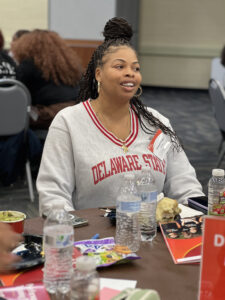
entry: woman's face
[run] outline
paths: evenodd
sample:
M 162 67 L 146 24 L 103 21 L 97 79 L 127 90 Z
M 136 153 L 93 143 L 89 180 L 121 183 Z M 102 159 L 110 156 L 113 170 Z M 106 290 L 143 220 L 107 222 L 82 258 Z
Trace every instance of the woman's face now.
M 140 67 L 135 51 L 129 47 L 125 46 L 121 46 L 111 52 L 107 54 L 103 57 L 103 66 L 96 69 L 96 80 L 100 82 L 100 96 L 106 96 L 111 98 L 118 99 L 123 98 L 129 100 L 134 96 L 137 90 L 140 85 L 142 78 L 140 71 Z

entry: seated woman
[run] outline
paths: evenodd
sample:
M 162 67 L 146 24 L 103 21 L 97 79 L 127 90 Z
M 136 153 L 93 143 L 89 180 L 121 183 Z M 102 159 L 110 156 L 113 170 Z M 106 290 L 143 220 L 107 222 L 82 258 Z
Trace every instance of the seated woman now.
M 165 196 L 176 199 L 180 202 L 186 201 L 188 197 L 203 195 L 201 186 L 196 177 L 195 171 L 189 162 L 176 135 L 171 127 L 169 120 L 153 109 L 144 106 L 139 98 L 139 91 L 142 79 L 137 54 L 128 41 L 132 38 L 132 28 L 123 18 L 113 18 L 106 23 L 104 30 L 105 41 L 94 52 L 85 74 L 81 80 L 80 91 L 78 98 L 80 103 L 73 107 L 67 108 L 58 113 L 51 125 L 45 144 L 44 150 L 37 180 L 37 187 L 39 195 L 40 214 L 47 214 L 50 205 L 55 199 L 63 203 L 66 210 L 70 210 L 115 205 L 120 183 L 125 172 L 133 172 L 138 175 L 146 167 L 154 177 L 158 192 L 164 192 Z M 157 136 L 161 136 L 162 152 L 156 154 L 152 146 Z
M 4 38 L 2 33 L 0 29 L 0 79 L 7 78 L 11 79 L 15 79 L 16 77 L 16 65 L 12 58 L 8 55 L 6 51 L 4 51 Z
M 33 109 L 31 115 L 32 116 L 31 127 L 36 128 L 48 128 L 56 113 L 63 108 L 75 104 L 74 100 L 77 98 L 78 92 L 78 82 L 80 79 L 82 72 L 82 67 L 76 54 L 57 33 L 44 30 L 35 30 L 23 35 L 12 43 L 11 50 L 15 59 L 19 65 L 17 69 L 17 79 L 24 83 L 31 93 Z

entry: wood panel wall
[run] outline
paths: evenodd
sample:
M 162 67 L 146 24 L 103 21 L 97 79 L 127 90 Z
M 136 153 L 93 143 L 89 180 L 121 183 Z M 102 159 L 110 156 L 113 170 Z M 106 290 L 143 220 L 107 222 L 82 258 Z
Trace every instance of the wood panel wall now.
M 102 43 L 102 41 L 96 40 L 82 40 L 66 39 L 66 41 L 70 47 L 75 50 L 81 61 L 83 67 L 84 67 L 85 70 L 87 66 L 95 49 Z

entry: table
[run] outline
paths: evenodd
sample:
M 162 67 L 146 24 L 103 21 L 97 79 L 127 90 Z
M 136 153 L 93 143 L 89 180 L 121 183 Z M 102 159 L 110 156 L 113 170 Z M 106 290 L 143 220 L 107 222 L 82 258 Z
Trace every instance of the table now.
M 136 253 L 142 258 L 129 263 L 98 269 L 100 277 L 123 279 L 137 280 L 137 288 L 145 288 L 154 289 L 158 291 L 162 300 L 193 300 L 197 299 L 198 291 L 200 269 L 199 264 L 175 265 L 171 257 L 168 249 L 160 232 L 158 232 L 156 237 L 152 244 L 142 243 L 140 250 Z M 104 218 L 101 210 L 95 208 L 72 212 L 81 217 L 87 218 L 89 221 L 89 225 L 75 229 L 75 241 L 91 238 L 94 234 L 99 233 L 101 238 L 115 236 L 115 226 L 112 226 L 108 218 Z M 28 234 L 42 234 L 43 226 L 43 218 L 34 218 L 25 220 L 25 227 L 24 232 Z

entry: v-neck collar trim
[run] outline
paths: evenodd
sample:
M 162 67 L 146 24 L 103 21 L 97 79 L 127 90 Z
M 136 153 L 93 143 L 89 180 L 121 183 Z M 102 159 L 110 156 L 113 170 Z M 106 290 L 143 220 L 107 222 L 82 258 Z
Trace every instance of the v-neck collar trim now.
M 84 102 L 83 103 L 83 104 L 91 119 L 97 128 L 110 140 L 117 145 L 121 147 L 125 146 L 128 147 L 133 143 L 136 138 L 138 134 L 138 118 L 135 113 L 132 109 L 130 109 L 131 123 L 131 131 L 128 137 L 124 141 L 120 139 L 119 139 L 111 132 L 106 129 L 101 122 L 100 122 L 91 106 L 90 101 L 90 99 Z

